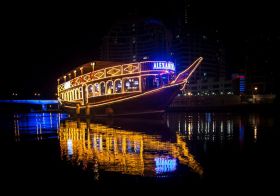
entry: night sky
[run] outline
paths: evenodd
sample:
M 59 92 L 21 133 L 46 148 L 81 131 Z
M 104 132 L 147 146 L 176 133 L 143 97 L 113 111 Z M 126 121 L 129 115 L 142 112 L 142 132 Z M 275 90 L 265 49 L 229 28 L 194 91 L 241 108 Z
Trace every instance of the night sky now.
M 33 92 L 40 92 L 43 97 L 52 97 L 56 89 L 56 79 L 63 74 L 79 65 L 99 58 L 99 48 L 102 36 L 104 36 L 114 22 L 120 18 L 129 17 L 132 12 L 139 15 L 157 17 L 169 25 L 173 24 L 175 20 L 183 10 L 182 1 L 178 0 L 167 1 L 137 0 L 128 4 L 123 1 L 108 1 L 104 0 L 99 2 L 93 1 L 89 4 L 76 3 L 52 4 L 45 3 L 29 4 L 25 2 L 21 4 L 17 3 L 1 6 L 1 74 L 0 81 L 2 98 L 14 91 L 28 98 Z M 276 67 L 277 63 L 274 56 L 280 51 L 277 47 L 279 42 L 280 36 L 277 26 L 279 25 L 279 11 L 274 3 L 267 1 L 262 1 L 262 3 L 237 1 L 213 1 L 190 0 L 189 20 L 194 24 L 203 26 L 208 28 L 219 29 L 229 58 L 227 64 L 231 66 L 240 65 L 247 52 L 243 48 L 244 41 L 253 39 L 257 48 L 259 42 L 269 39 L 265 49 L 257 52 L 264 53 L 264 59 L 269 59 L 270 66 Z M 257 55 L 254 51 L 251 55 Z

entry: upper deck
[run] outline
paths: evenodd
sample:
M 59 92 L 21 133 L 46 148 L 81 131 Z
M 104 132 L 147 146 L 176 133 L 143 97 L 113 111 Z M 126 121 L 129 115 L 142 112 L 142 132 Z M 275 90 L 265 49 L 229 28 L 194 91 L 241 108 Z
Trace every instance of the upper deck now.
M 103 80 L 126 77 L 138 75 L 148 74 L 159 74 L 168 72 L 175 73 L 175 68 L 174 63 L 167 61 L 147 61 L 131 63 L 123 64 L 116 62 L 97 61 L 95 62 L 91 62 L 83 65 L 61 77 L 58 80 L 58 93 L 87 83 L 94 82 L 99 82 Z

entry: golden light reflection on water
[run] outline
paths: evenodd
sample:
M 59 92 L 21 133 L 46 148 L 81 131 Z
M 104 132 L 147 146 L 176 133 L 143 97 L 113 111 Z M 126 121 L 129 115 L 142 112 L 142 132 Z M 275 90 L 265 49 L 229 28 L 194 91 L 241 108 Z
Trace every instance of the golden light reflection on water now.
M 126 130 L 111 128 L 101 124 L 90 123 L 75 121 L 65 121 L 64 125 L 60 127 L 59 135 L 62 159 L 65 159 L 71 162 L 75 165 L 82 165 L 83 168 L 92 170 L 97 176 L 100 171 L 106 171 L 115 172 L 132 175 L 151 176 L 162 175 L 176 170 L 179 164 L 188 166 L 190 170 L 200 175 L 203 175 L 203 169 L 190 152 L 183 136 L 176 133 L 176 141 L 172 142 L 163 140 L 160 134 L 155 134 L 151 135 L 146 133 L 130 130 Z

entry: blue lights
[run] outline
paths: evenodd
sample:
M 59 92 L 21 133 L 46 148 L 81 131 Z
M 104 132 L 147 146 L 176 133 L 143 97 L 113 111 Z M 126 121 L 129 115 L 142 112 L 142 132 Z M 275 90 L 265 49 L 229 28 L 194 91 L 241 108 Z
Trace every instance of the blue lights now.
M 46 104 L 42 104 L 42 109 L 43 111 L 47 111 L 47 105 Z
M 244 126 L 240 121 L 239 128 L 239 140 L 240 144 L 242 144 L 244 140 Z
M 245 93 L 245 76 L 244 75 L 240 75 L 239 78 L 240 81 L 239 86 L 239 92 L 241 93 Z
M 162 22 L 160 20 L 154 19 L 146 19 L 145 22 L 145 24 L 150 24 L 153 25 L 151 24 L 158 25 L 162 25 Z
M 154 62 L 153 65 L 153 69 L 158 70 L 170 70 L 175 71 L 175 67 L 174 63 L 170 62 Z
M 14 119 L 15 117 L 15 123 L 14 125 L 18 132 L 19 133 L 24 135 L 28 135 L 49 134 L 56 134 L 56 133 L 60 126 L 60 121 L 65 119 L 66 117 L 67 119 L 67 114 L 53 113 L 29 113 L 25 114 L 15 114 Z
M 153 160 L 155 160 L 156 167 L 155 168 L 156 174 L 161 174 L 169 172 L 174 172 L 176 170 L 177 166 L 177 159 L 166 157 L 157 157 Z
M 5 103 L 10 103 L 25 104 L 33 104 L 38 105 L 53 104 L 58 104 L 58 100 L 0 100 L 0 102 Z
M 211 113 L 205 113 L 207 123 L 211 123 L 212 119 L 211 121 Z

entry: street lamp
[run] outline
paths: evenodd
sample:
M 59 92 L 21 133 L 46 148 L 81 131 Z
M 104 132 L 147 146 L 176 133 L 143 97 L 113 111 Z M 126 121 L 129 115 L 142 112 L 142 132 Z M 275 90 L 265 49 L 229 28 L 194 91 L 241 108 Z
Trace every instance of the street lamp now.
M 254 88 L 254 91 L 252 92 L 253 96 L 253 103 L 256 103 L 256 99 L 255 95 L 257 94 L 258 87 L 256 85 Z
M 258 87 L 256 86 L 254 87 L 254 91 L 255 93 L 253 94 L 257 94 Z

